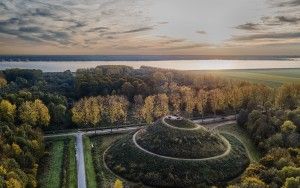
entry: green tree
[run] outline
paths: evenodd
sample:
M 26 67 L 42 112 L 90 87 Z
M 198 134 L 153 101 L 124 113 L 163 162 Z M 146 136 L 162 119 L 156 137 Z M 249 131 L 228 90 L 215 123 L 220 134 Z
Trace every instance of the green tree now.
M 300 182 L 300 176 L 296 177 L 291 177 L 286 179 L 284 184 L 283 188 L 299 188 Z

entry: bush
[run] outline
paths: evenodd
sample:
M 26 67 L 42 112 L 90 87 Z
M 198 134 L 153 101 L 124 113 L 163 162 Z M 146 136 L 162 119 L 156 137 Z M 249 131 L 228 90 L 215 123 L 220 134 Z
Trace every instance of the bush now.
M 242 127 L 243 127 L 248 120 L 248 112 L 246 110 L 242 109 L 239 113 L 237 117 L 237 124 Z

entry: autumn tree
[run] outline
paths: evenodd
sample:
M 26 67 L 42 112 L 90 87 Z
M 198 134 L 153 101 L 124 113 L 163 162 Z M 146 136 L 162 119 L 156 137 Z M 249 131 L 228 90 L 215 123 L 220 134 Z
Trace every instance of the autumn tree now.
M 140 120 L 142 120 L 142 111 L 141 111 L 143 104 L 144 101 L 142 95 L 135 95 L 134 98 L 133 108 L 133 112 L 135 119 Z
M 225 96 L 220 89 L 213 89 L 215 90 L 211 90 L 209 94 L 210 96 L 210 101 L 212 110 L 214 113 L 214 118 L 216 115 L 216 111 L 218 110 L 220 110 L 224 109 L 225 105 Z
M 123 182 L 121 180 L 117 179 L 116 180 L 114 184 L 114 188 L 123 188 Z
M 291 109 L 295 109 L 298 105 L 299 107 L 300 99 L 300 84 L 283 84 L 277 91 L 275 101 L 277 106 L 283 108 Z
M 229 90 L 231 91 L 227 91 L 227 99 L 226 99 L 229 105 L 234 109 L 235 115 L 235 117 L 238 112 L 237 111 L 241 106 L 243 101 L 242 100 L 242 94 L 240 90 L 237 86 L 234 86 L 234 87 Z
M 153 122 L 153 118 L 154 102 L 154 98 L 155 100 L 154 96 L 149 96 L 145 98 L 144 104 L 141 110 L 143 118 L 147 123 L 149 123 Z
M 174 114 L 178 114 L 180 111 L 181 101 L 181 97 L 179 91 L 179 85 L 178 87 L 176 83 L 173 82 L 168 85 L 168 93 L 169 101 L 171 109 L 172 110 Z
M 0 103 L 0 121 L 14 122 L 14 120 L 16 112 L 16 105 L 10 103 L 9 101 L 5 100 L 1 100 Z
M 27 123 L 34 126 L 40 125 L 42 126 L 46 126 L 48 125 L 50 121 L 50 117 L 48 109 L 43 103 L 41 100 L 38 99 L 33 102 L 29 101 L 24 102 L 18 109 L 19 115 L 20 120 L 24 123 Z
M 106 105 L 105 109 L 107 117 L 110 123 L 121 122 L 125 122 L 127 117 L 128 103 L 127 99 L 126 99 L 122 96 L 109 96 L 105 99 L 104 100 L 106 101 Z
M 101 121 L 101 114 L 103 110 L 101 101 L 99 98 L 93 97 L 89 97 L 91 98 L 83 98 L 81 99 L 77 102 L 75 104 L 71 110 L 72 114 L 72 121 L 77 124 L 88 125 L 92 125 L 94 126 Z
M 2 78 L 1 76 L 0 78 L 0 88 L 2 88 L 7 85 L 7 83 L 6 79 Z
M 202 118 L 202 122 L 203 120 L 205 107 L 207 103 L 208 99 L 208 94 L 205 90 L 201 89 L 196 93 L 195 99 L 195 103 L 196 109 L 197 109 L 200 114 L 201 112 Z
M 181 86 L 183 87 L 180 87 L 181 100 L 182 100 L 183 108 L 184 110 L 187 114 L 189 116 L 192 114 L 194 107 L 195 106 L 193 98 L 194 96 L 193 90 L 189 87 L 185 86 Z
M 169 112 L 168 100 L 168 96 L 165 94 L 159 94 L 155 96 L 155 99 L 153 113 L 155 118 L 159 118 L 164 116 L 168 114 Z

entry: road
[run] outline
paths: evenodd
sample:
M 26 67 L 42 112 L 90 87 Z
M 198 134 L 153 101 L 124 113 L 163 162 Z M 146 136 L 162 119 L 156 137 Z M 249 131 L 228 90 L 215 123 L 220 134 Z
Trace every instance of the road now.
M 84 154 L 83 147 L 82 136 L 83 134 L 81 132 L 76 134 L 76 151 L 77 169 L 77 175 L 78 187 L 81 188 L 86 188 L 86 176 L 85 171 Z

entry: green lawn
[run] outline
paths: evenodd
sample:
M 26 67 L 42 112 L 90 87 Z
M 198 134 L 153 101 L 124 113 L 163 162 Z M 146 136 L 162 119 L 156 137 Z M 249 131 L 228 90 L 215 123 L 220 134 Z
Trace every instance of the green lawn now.
M 258 83 L 265 84 L 271 87 L 278 87 L 286 83 L 300 83 L 300 69 L 296 68 L 297 69 L 267 69 L 245 70 L 228 70 L 206 71 L 191 71 L 194 73 L 211 73 L 211 74 L 231 79 L 247 81 L 255 83 Z
M 85 165 L 86 176 L 87 186 L 89 188 L 93 188 L 97 187 L 96 175 L 93 162 L 91 147 L 90 138 L 86 136 L 83 137 L 84 150 L 85 158 L 84 157 Z
M 245 146 L 249 155 L 250 159 L 252 162 L 256 162 L 261 158 L 261 154 L 257 149 L 257 148 L 252 141 L 248 134 L 241 128 L 235 124 L 230 124 L 232 125 L 222 126 L 216 129 L 220 130 L 219 131 L 231 134 L 237 137 L 238 139 L 242 141 L 242 142 Z
M 75 138 L 71 137 L 67 137 L 65 138 L 58 138 L 50 139 L 46 140 L 46 150 L 47 154 L 43 157 L 40 163 L 39 167 L 38 179 L 39 187 L 53 188 L 68 187 L 77 187 L 77 176 L 76 167 L 75 144 Z

